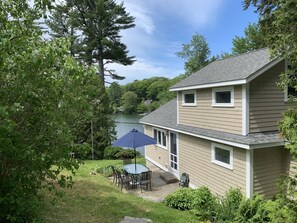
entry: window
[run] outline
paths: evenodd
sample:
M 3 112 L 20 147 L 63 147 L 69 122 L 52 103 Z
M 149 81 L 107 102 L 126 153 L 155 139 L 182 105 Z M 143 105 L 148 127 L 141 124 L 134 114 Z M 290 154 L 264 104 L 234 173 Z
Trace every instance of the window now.
M 185 106 L 196 106 L 196 95 L 195 91 L 185 91 L 187 92 L 183 92 L 182 95 L 182 105 Z
M 154 138 L 157 142 L 158 145 L 164 147 L 166 147 L 167 143 L 167 141 L 166 132 L 164 131 L 159 130 L 155 129 L 154 130 Z
M 235 106 L 234 105 L 234 87 L 230 87 L 226 88 L 214 88 L 212 91 L 212 106 L 231 107 Z
M 233 148 L 225 145 L 214 143 L 212 143 L 212 162 L 221 166 L 225 167 L 229 169 L 233 169 Z

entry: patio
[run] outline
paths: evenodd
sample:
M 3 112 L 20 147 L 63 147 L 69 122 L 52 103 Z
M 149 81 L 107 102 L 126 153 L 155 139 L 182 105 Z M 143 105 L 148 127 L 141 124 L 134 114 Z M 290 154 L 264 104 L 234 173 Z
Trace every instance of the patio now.
M 153 168 L 149 168 L 152 170 L 152 190 L 142 190 L 142 193 L 140 188 L 133 189 L 129 188 L 129 189 L 125 188 L 124 187 L 122 191 L 125 193 L 133 194 L 137 196 L 141 197 L 144 199 L 156 202 L 162 202 L 166 196 L 180 189 L 179 182 L 169 183 L 167 184 L 165 180 L 162 180 L 167 176 L 166 172 L 156 167 Z M 112 178 L 108 178 L 111 180 L 112 182 Z M 160 177 L 163 176 L 163 179 Z

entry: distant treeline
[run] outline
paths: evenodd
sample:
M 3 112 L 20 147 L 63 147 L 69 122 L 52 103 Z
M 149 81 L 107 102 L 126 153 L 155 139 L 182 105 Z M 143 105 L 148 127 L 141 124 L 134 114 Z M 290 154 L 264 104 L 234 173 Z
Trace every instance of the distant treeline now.
M 148 79 L 140 80 L 135 80 L 134 82 L 124 85 L 120 85 L 116 82 L 112 83 L 107 89 L 107 91 L 110 101 L 115 113 L 120 113 L 131 114 L 138 113 L 138 114 L 150 112 L 156 109 L 167 102 L 176 97 L 176 93 L 168 91 L 171 86 L 175 84 L 184 78 L 184 75 L 181 75 L 172 79 L 161 77 L 153 77 Z

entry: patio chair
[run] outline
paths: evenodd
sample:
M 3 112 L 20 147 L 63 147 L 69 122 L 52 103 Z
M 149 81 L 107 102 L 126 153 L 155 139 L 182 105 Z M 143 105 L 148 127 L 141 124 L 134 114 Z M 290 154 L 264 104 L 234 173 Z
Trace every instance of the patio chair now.
M 117 170 L 116 169 L 118 184 L 118 188 L 121 184 L 121 190 L 122 190 L 124 185 L 127 185 L 129 188 L 131 181 L 132 183 L 132 180 L 130 176 L 122 173 L 121 171 Z
M 146 172 L 142 172 L 140 176 L 139 183 L 141 190 L 142 193 L 142 188 L 145 187 L 147 189 L 152 190 L 152 184 L 151 180 L 152 176 L 152 171 L 148 171 Z
M 186 173 L 182 173 L 182 176 L 181 174 L 179 185 L 182 187 L 189 187 L 189 175 Z
M 111 166 L 113 165 L 109 166 L 111 167 L 113 174 L 113 183 L 117 184 L 118 182 L 118 178 L 115 166 Z

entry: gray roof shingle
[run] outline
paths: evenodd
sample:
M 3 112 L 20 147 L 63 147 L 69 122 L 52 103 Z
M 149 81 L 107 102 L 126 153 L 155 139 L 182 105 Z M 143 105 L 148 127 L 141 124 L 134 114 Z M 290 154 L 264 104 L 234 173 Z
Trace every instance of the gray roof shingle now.
M 196 127 L 187 126 L 185 125 L 177 124 L 177 102 L 175 98 L 173 100 L 162 106 L 158 109 L 149 114 L 141 119 L 140 122 L 144 124 L 149 124 L 154 126 L 158 126 L 174 130 L 178 132 L 183 132 L 189 134 L 199 135 L 201 136 L 208 137 L 220 140 L 223 140 L 235 143 L 243 144 L 249 146 L 254 146 L 263 144 L 278 143 L 283 144 L 284 140 L 277 131 L 271 132 L 260 133 L 256 133 L 250 134 L 246 136 L 218 131 Z
M 223 82 L 233 81 L 246 79 L 257 71 L 270 63 L 275 60 L 270 58 L 268 47 L 263 49 L 257 50 L 245 53 L 240 55 L 225 59 L 215 61 L 178 83 L 174 85 L 170 89 L 172 90 L 180 88 L 200 85 L 209 84 L 213 84 Z

